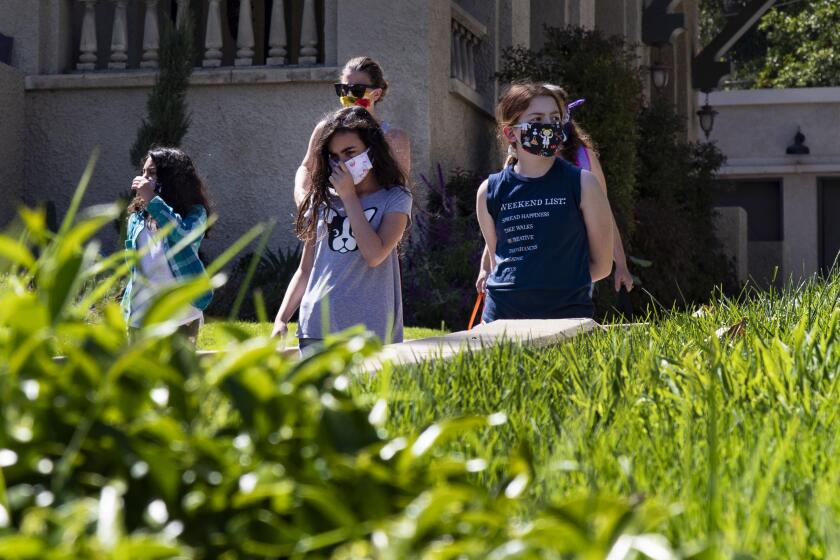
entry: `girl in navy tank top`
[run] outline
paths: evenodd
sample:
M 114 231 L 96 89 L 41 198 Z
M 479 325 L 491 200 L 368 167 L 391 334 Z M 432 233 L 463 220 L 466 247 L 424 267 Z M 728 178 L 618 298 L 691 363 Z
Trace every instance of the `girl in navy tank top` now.
M 502 138 L 509 147 L 511 155 L 503 170 L 491 176 L 480 185 L 477 197 L 477 213 L 480 226 L 491 255 L 492 271 L 486 282 L 486 300 L 482 320 L 591 317 L 593 313 L 590 284 L 609 275 L 612 267 L 612 215 L 606 197 L 592 174 L 556 157 L 562 142 L 568 115 L 564 113 L 565 105 L 555 91 L 543 84 L 525 83 L 511 86 L 498 104 L 497 117 Z

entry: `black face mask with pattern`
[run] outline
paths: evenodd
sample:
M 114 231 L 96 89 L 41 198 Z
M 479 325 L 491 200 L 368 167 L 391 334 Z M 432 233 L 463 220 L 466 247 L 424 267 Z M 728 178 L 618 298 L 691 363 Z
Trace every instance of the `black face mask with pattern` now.
M 526 123 L 514 125 L 522 130 L 521 137 L 521 145 L 524 150 L 535 155 L 546 157 L 554 157 L 562 144 L 566 139 L 566 134 L 564 130 L 563 123 Z

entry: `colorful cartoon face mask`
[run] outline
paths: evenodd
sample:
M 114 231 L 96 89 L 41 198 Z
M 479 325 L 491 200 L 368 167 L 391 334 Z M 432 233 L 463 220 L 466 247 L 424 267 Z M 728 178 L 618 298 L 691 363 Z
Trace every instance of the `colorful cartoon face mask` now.
M 365 84 L 349 84 L 335 83 L 334 86 L 337 97 L 338 96 L 343 107 L 360 106 L 364 108 L 369 108 L 372 102 L 369 96 L 372 86 Z
M 564 123 L 558 122 L 553 123 L 524 123 L 513 125 L 513 128 L 518 128 L 522 130 L 521 135 L 521 142 L 523 149 L 532 154 L 547 157 L 554 157 L 561 144 L 566 141 L 566 134 L 564 130 Z
M 365 177 L 372 168 L 372 163 L 368 155 L 369 150 L 365 150 L 364 152 L 344 162 L 353 179 L 354 185 L 358 185 Z M 337 168 L 339 164 L 337 160 L 330 158 L 330 164 L 333 169 Z

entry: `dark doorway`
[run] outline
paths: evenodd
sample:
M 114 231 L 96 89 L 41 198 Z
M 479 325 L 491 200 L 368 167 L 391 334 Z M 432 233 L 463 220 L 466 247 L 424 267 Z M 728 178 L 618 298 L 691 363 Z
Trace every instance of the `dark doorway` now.
M 819 180 L 819 196 L 818 200 L 820 268 L 823 273 L 827 272 L 832 266 L 840 253 L 840 178 L 824 178 Z
M 748 217 L 748 241 L 783 241 L 782 210 L 782 188 L 781 181 L 777 179 L 765 179 L 751 180 L 722 181 L 717 184 L 712 197 L 714 206 L 738 206 L 744 208 Z

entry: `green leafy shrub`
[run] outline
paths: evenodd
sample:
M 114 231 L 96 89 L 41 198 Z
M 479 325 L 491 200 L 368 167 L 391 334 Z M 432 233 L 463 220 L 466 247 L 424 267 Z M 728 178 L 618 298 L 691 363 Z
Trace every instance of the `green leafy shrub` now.
M 652 262 L 650 268 L 635 267 L 634 272 L 641 278 L 641 287 L 666 307 L 706 301 L 716 285 L 724 285 L 730 293 L 735 290 L 733 271 L 723 255 L 714 234 L 711 197 L 714 175 L 725 159 L 719 149 L 712 143 L 690 143 L 685 141 L 684 119 L 667 102 L 655 101 L 639 115 L 638 166 L 636 176 L 638 191 L 636 206 L 637 229 L 632 239 L 633 252 Z M 637 308 L 644 308 L 650 297 L 641 290 L 635 290 L 632 296 Z

